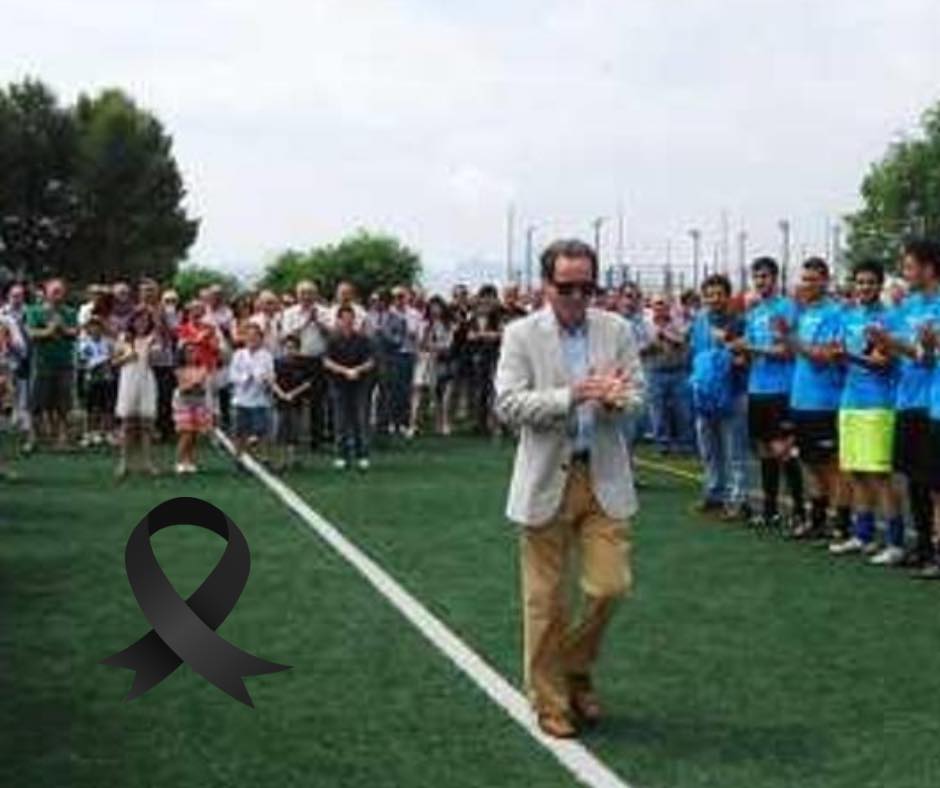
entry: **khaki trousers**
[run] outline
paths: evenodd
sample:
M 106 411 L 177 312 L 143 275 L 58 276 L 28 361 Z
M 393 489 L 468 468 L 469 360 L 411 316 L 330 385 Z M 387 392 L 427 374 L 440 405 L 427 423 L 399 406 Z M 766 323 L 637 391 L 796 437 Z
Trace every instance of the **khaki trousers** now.
M 589 687 L 591 670 L 597 658 L 601 641 L 617 598 L 627 594 L 632 584 L 628 522 L 610 518 L 603 512 L 592 491 L 589 468 L 575 463 L 569 473 L 560 509 L 555 518 L 544 526 L 524 528 L 520 537 L 524 635 L 524 672 L 526 692 L 536 712 L 568 712 L 570 690 L 576 686 Z M 576 555 L 580 557 L 580 588 L 583 595 L 579 621 L 573 622 L 569 614 L 571 590 L 569 571 Z

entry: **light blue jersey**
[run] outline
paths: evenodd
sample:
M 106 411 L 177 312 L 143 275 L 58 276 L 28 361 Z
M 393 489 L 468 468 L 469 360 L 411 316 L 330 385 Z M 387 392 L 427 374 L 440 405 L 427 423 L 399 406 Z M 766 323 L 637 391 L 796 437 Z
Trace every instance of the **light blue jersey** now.
M 884 369 L 875 369 L 849 360 L 842 394 L 841 407 L 847 409 L 894 409 L 895 400 L 896 365 L 892 364 Z M 886 328 L 891 315 L 889 310 L 880 301 L 870 305 L 855 305 L 842 310 L 841 338 L 848 353 L 853 356 L 863 356 L 869 353 L 870 341 L 867 334 L 868 328 L 877 327 Z
M 903 342 L 916 345 L 919 339 L 919 333 L 924 325 L 935 319 L 940 306 L 940 296 L 934 294 L 929 296 L 923 293 L 912 293 L 892 312 L 888 323 L 889 331 L 894 338 Z M 932 371 L 931 366 L 902 355 L 899 366 L 895 405 L 897 410 L 925 409 L 929 406 Z
M 799 354 L 794 363 L 793 380 L 790 399 L 790 405 L 793 410 L 812 411 L 835 411 L 840 407 L 844 370 L 840 364 L 817 363 Z M 818 345 L 838 341 L 841 333 L 841 307 L 830 299 L 825 298 L 800 310 L 795 336 L 803 345 Z
M 940 421 L 940 363 L 935 359 L 932 366 L 931 379 L 928 396 L 928 403 L 930 419 Z M 928 314 L 928 319 L 939 332 L 940 330 L 940 298 L 934 298 L 931 300 Z
M 747 312 L 745 336 L 748 345 L 761 349 L 770 349 L 780 341 L 775 326 L 776 321 L 783 321 L 790 327 L 796 326 L 798 315 L 797 306 L 792 300 L 781 295 L 774 295 L 757 303 Z M 793 360 L 773 358 L 755 353 L 751 361 L 748 382 L 748 393 L 755 395 L 789 395 L 791 388 L 794 364 Z

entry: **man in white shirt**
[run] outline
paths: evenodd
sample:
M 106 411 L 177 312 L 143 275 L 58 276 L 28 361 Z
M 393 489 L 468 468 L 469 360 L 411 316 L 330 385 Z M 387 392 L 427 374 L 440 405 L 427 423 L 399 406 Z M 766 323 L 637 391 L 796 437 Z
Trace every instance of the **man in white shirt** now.
M 217 326 L 226 336 L 230 335 L 233 319 L 232 309 L 225 302 L 223 288 L 219 285 L 213 285 L 206 288 L 200 293 L 200 297 L 206 305 L 206 312 L 207 320 Z
M 313 452 L 318 450 L 323 437 L 325 384 L 325 374 L 323 370 L 323 358 L 330 332 L 326 322 L 326 310 L 317 304 L 318 292 L 316 284 L 309 280 L 302 280 L 297 284 L 296 291 L 297 302 L 282 313 L 280 328 L 282 342 L 289 336 L 296 337 L 300 343 L 300 353 L 310 371 L 311 386 L 309 391 L 310 417 L 310 447 Z
M 338 330 L 337 315 L 340 306 L 348 306 L 353 309 L 354 317 L 354 327 L 357 332 L 363 330 L 367 315 L 367 311 L 356 299 L 356 290 L 354 285 L 347 281 L 341 281 L 337 286 L 335 294 L 334 304 L 329 308 L 325 322 L 331 331 Z

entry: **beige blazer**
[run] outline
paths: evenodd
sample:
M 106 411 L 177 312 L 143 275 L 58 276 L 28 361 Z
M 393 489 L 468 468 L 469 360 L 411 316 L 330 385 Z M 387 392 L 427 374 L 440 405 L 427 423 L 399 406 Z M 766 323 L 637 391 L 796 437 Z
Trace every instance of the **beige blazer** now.
M 525 526 L 546 525 L 559 510 L 566 482 L 573 441 L 569 434 L 569 418 L 574 410 L 571 385 L 561 348 L 560 327 L 551 307 L 545 308 L 512 323 L 505 330 L 495 380 L 497 414 L 502 421 L 519 429 L 520 435 L 508 497 L 507 514 L 510 520 Z M 637 505 L 630 463 L 621 427 L 624 412 L 595 405 L 595 427 L 590 466 L 595 496 L 607 515 L 614 519 L 625 519 L 636 513 Z M 600 370 L 613 365 L 624 367 L 632 382 L 626 409 L 633 410 L 642 404 L 645 394 L 645 380 L 630 326 L 624 319 L 612 313 L 589 308 L 586 317 L 590 365 Z

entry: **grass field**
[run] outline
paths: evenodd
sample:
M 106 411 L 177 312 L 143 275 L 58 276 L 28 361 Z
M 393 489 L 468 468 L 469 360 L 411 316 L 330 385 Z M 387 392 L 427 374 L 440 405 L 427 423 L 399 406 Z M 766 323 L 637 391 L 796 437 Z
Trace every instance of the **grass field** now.
M 3 489 L 0 559 L 2 699 L 1 785 L 66 785 L 550 786 L 574 784 L 567 773 L 416 634 L 395 612 L 254 480 L 233 474 L 224 458 L 213 457 L 210 472 L 195 478 L 112 482 L 107 458 L 33 457 L 22 467 L 26 480 Z M 643 474 L 642 513 L 635 527 L 637 588 L 613 622 L 598 678 L 610 719 L 584 740 L 612 769 L 637 786 L 935 786 L 940 783 L 937 588 L 820 551 L 699 519 L 688 513 L 696 491 L 689 482 L 657 472 Z M 431 438 L 377 457 L 370 474 L 336 473 L 325 463 L 286 475 L 287 481 L 513 682 L 519 682 L 520 631 L 514 534 L 501 517 L 511 449 L 460 438 L 446 443 Z M 246 591 L 219 633 L 246 650 L 295 667 L 286 673 L 247 679 L 256 710 L 238 705 L 183 666 L 145 697 L 123 704 L 131 673 L 97 665 L 98 660 L 138 638 L 147 628 L 123 576 L 123 548 L 130 529 L 152 504 L 181 493 L 201 496 L 224 508 L 246 533 L 254 563 Z M 198 529 L 177 529 L 155 536 L 156 555 L 184 596 L 202 580 L 222 550 L 222 540 Z

